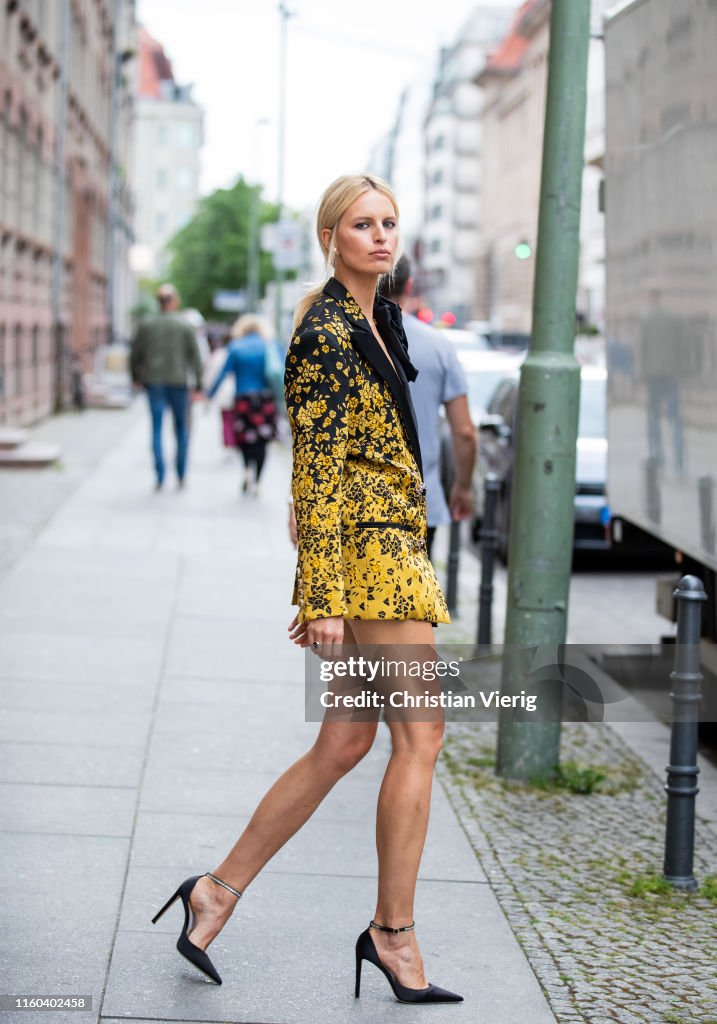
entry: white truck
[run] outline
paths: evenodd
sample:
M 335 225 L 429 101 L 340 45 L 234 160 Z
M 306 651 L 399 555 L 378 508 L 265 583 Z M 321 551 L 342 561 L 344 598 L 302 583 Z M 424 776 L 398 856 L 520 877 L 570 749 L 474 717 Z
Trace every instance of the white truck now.
M 613 517 L 613 540 L 616 545 L 635 527 L 672 548 L 676 556 L 675 578 L 689 572 L 701 578 L 708 596 L 703 617 L 703 666 L 717 675 L 717 538 L 716 534 L 717 424 L 717 0 L 633 0 L 611 10 L 605 22 L 606 84 L 606 129 L 604 197 L 606 221 L 608 408 L 608 494 Z M 657 608 L 674 622 L 672 579 L 658 583 Z

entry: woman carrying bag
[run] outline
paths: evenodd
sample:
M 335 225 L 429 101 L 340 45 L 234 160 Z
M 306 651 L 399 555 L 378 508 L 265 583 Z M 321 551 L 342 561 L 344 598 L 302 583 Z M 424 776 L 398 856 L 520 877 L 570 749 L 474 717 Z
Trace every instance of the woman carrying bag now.
M 228 374 L 233 373 L 235 377 L 235 397 L 233 413 L 234 442 L 241 452 L 245 469 L 241 490 L 257 495 L 259 483 L 265 460 L 267 443 L 277 437 L 277 405 L 272 388 L 272 348 L 276 347 L 269 324 L 259 315 L 247 314 L 238 319 L 231 330 L 232 339 L 225 364 L 208 393 L 208 399 L 212 398 Z

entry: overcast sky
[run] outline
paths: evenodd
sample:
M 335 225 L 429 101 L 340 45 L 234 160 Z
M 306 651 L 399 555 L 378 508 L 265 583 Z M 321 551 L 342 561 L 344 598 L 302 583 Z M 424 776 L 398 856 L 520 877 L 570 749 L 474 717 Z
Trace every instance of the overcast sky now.
M 467 0 L 435 0 L 427 6 L 413 0 L 295 0 L 287 4 L 294 13 L 288 23 L 285 200 L 293 208 L 313 207 L 323 188 L 339 174 L 363 171 L 372 146 L 392 125 L 402 89 L 414 78 L 432 67 L 438 47 L 451 43 L 475 4 Z M 273 200 L 277 194 L 279 27 L 278 4 L 272 0 L 137 0 L 138 19 L 164 47 L 179 83 L 195 83 L 194 96 L 205 109 L 205 144 L 202 156 L 201 193 L 229 185 L 239 173 L 266 185 L 266 197 Z M 517 0 L 488 0 L 497 5 L 517 10 Z M 262 117 L 271 123 L 256 127 Z

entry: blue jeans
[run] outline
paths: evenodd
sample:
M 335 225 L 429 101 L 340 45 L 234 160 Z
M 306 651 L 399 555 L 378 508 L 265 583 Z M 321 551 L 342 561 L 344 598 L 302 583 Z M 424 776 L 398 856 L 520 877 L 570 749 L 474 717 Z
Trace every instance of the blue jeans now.
M 158 484 L 164 481 L 165 469 L 162 447 L 162 424 L 165 409 L 168 405 L 172 413 L 176 442 L 176 470 L 178 478 L 181 482 L 185 475 L 189 436 L 189 393 L 187 387 L 160 385 L 147 385 L 146 389 L 149 402 L 152 425 L 152 446 Z

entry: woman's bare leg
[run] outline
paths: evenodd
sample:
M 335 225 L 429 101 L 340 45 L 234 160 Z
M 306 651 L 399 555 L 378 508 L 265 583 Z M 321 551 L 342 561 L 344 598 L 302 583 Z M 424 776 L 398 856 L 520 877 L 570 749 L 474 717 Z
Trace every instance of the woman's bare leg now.
M 245 829 L 226 858 L 212 873 L 242 893 L 257 874 L 282 846 L 303 826 L 338 780 L 355 766 L 372 746 L 377 731 L 377 721 L 359 722 L 350 720 L 350 714 L 340 718 L 326 718 L 311 749 L 287 769 L 265 794 Z M 205 950 L 225 924 L 237 903 L 236 897 L 210 879 L 201 877 L 193 889 L 190 902 L 196 922 L 189 937 L 194 944 Z M 351 642 L 351 629 L 347 626 L 346 644 Z
M 434 767 L 440 751 L 444 727 L 444 711 L 440 708 L 393 714 L 386 713 L 392 737 L 392 753 L 385 772 L 378 799 L 376 836 L 379 868 L 378 896 L 374 921 L 390 927 L 410 925 L 414 918 L 414 899 L 417 875 L 427 832 Z M 433 661 L 433 629 L 429 623 L 410 621 L 361 622 L 353 624 L 357 642 L 362 649 L 364 644 L 381 646 L 372 650 L 372 658 L 384 657 L 402 661 L 424 660 Z M 414 931 L 394 935 L 371 928 L 372 937 L 381 961 L 408 988 L 424 988 L 428 983 L 424 975 L 422 959 Z M 437 684 L 424 683 L 420 678 L 403 679 L 392 677 L 385 682 L 385 693 L 407 689 L 422 693 L 427 689 L 439 692 Z

